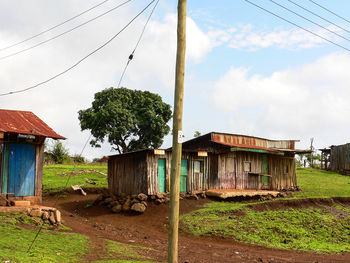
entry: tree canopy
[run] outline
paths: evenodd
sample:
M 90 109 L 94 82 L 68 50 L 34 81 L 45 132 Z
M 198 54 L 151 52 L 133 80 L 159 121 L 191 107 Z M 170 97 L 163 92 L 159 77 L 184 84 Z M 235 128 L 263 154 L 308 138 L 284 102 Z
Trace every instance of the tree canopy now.
M 93 138 L 90 142 L 91 146 L 99 147 L 102 142 L 107 138 L 108 142 L 120 153 L 153 147 L 151 148 L 157 148 L 162 145 L 164 136 L 169 133 L 170 128 L 167 124 L 171 117 L 172 113 L 170 105 L 163 102 L 161 97 L 157 94 L 146 91 L 132 90 L 125 88 L 109 88 L 95 94 L 91 107 L 85 110 L 79 110 L 79 115 L 80 125 L 82 130 L 90 130 Z

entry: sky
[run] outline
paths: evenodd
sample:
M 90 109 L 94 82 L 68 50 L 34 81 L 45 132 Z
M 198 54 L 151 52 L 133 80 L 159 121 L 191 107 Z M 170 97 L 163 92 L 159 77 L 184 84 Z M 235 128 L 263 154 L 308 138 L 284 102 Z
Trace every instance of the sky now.
M 350 73 L 350 23 L 326 11 L 308 0 L 281 0 L 277 2 L 321 26 L 322 28 L 280 7 L 268 0 L 249 0 L 273 13 L 300 26 L 293 25 L 242 0 L 211 0 L 187 1 L 187 38 L 183 128 L 185 140 L 192 138 L 196 130 L 203 134 L 213 131 L 248 135 L 272 139 L 299 139 L 296 148 L 310 148 L 310 138 L 314 138 L 314 147 L 321 148 L 350 142 Z M 89 0 L 62 1 L 46 0 L 2 0 L 0 11 L 0 94 L 26 88 L 43 81 L 65 70 L 105 42 L 118 32 L 147 5 L 148 1 L 134 0 L 111 12 L 73 31 L 30 50 L 22 51 L 87 21 L 122 3 L 122 0 L 110 0 L 79 17 L 36 38 L 8 49 L 4 48 L 52 27 L 101 2 Z M 21 93 L 0 97 L 0 108 L 32 111 L 57 132 L 68 139 L 62 142 L 72 155 L 81 153 L 90 133 L 79 128 L 78 111 L 90 107 L 95 93 L 107 88 L 117 86 L 128 57 L 135 45 L 150 12 L 149 8 L 109 44 L 63 75 L 37 88 Z M 173 105 L 176 47 L 177 0 L 161 0 L 150 21 L 122 82 L 121 86 L 131 89 L 146 90 L 159 94 L 167 104 Z M 350 0 L 313 0 L 318 4 L 349 20 Z M 86 147 L 82 155 L 90 159 L 116 154 L 106 142 L 101 148 Z M 296 6 L 293 2 L 332 22 L 332 24 Z M 164 137 L 163 147 L 171 147 L 171 135 Z M 330 43 L 313 34 L 327 39 L 342 47 Z

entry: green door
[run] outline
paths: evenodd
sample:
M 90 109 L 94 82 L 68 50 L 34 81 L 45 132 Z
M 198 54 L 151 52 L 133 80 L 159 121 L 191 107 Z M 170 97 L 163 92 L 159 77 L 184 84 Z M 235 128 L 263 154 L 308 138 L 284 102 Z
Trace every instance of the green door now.
M 188 165 L 188 161 L 186 160 L 181 160 L 181 164 L 180 181 L 180 192 L 187 192 L 187 183 Z
M 165 181 L 166 183 L 166 178 L 165 173 L 166 175 L 165 168 L 165 159 L 163 158 L 159 158 L 158 161 L 158 174 L 159 188 L 159 192 L 162 193 L 166 191 L 166 186 Z
M 262 174 L 268 174 L 268 157 L 267 155 L 263 155 L 262 158 Z M 269 182 L 269 177 L 266 176 L 262 176 L 261 180 L 262 186 L 268 186 Z

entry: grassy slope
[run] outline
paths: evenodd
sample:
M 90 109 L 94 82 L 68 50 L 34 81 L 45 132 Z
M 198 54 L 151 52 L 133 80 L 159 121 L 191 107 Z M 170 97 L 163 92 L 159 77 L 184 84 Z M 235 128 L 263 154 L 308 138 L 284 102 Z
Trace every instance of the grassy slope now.
M 334 205 L 332 208 L 326 207 L 319 209 L 308 208 L 296 210 L 292 209 L 285 210 L 257 212 L 247 206 L 255 203 L 237 203 L 211 202 L 204 208 L 182 216 L 182 227 L 186 230 L 197 235 L 213 235 L 230 237 L 240 241 L 262 245 L 276 248 L 293 249 L 323 253 L 336 253 L 345 251 L 350 253 L 350 208 L 346 206 Z M 335 173 L 315 170 L 311 169 L 298 169 L 297 172 L 299 185 L 304 191 L 294 193 L 294 198 L 320 198 L 342 196 L 350 196 L 349 187 L 350 178 Z M 333 213 L 338 211 L 343 217 L 339 217 Z
M 350 176 L 344 176 L 337 173 L 332 172 L 313 169 L 305 168 L 297 168 L 297 176 L 298 184 L 302 190 L 301 192 L 295 192 L 292 196 L 299 198 L 303 197 L 308 198 L 316 198 L 339 197 L 350 197 Z
M 29 217 L 25 215 L 14 215 L 0 214 L 0 258 L 2 261 L 9 260 L 12 262 L 79 262 L 82 255 L 84 255 L 87 251 L 88 238 L 84 236 L 73 233 L 61 232 L 43 229 L 38 237 L 29 253 L 27 251 L 31 243 L 38 231 L 38 229 L 34 227 L 37 224 Z M 33 226 L 33 229 L 25 229 L 17 224 Z
M 70 178 L 68 175 L 62 176 L 60 174 L 68 174 L 74 171 L 85 170 L 96 170 L 101 172 L 107 175 L 107 166 L 97 166 L 81 165 L 77 166 L 71 165 L 50 165 L 44 166 L 43 179 L 43 183 L 44 191 L 48 191 L 55 192 L 63 190 L 67 184 L 67 189 L 73 185 L 83 185 L 83 187 L 108 187 L 107 182 L 107 176 L 98 173 L 92 172 L 93 173 L 71 174 Z M 91 180 L 95 180 L 96 185 L 86 183 L 85 178 Z M 69 177 L 68 185 L 67 183 L 68 177 Z

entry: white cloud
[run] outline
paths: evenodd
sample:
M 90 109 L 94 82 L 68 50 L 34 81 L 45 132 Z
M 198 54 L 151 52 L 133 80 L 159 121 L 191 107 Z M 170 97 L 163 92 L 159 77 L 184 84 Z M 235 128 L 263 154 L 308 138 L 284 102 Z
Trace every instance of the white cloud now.
M 240 130 L 260 136 L 264 136 L 276 138 L 308 138 L 315 137 L 327 145 L 350 141 L 350 136 L 347 132 L 350 128 L 350 106 L 349 102 L 350 96 L 350 76 L 347 71 L 350 66 L 350 56 L 345 54 L 332 54 L 297 68 L 276 72 L 269 76 L 250 75 L 248 69 L 238 68 L 232 68 L 217 81 L 213 94 L 213 101 L 217 109 L 231 115 L 230 126 L 231 130 Z M 332 136 L 337 133 L 338 137 Z
M 140 17 L 124 32 L 109 45 L 82 63 L 76 68 L 55 80 L 29 92 L 4 97 L 0 97 L 0 107 L 10 109 L 29 110 L 34 112 L 60 134 L 68 138 L 66 144 L 72 154 L 80 152 L 90 133 L 80 131 L 77 111 L 90 107 L 95 93 L 111 86 L 116 87 L 128 57 L 135 45 L 147 17 Z M 121 29 L 140 8 L 139 4 L 135 3 L 136 6 L 126 6 L 72 33 L 30 51 L 8 59 L 0 61 L 0 93 L 3 93 L 24 88 L 46 79 L 62 71 L 99 46 Z M 122 86 L 134 89 L 148 90 L 160 94 L 167 103 L 172 104 L 174 82 L 176 42 L 176 14 L 167 14 L 161 19 L 152 18 L 145 32 L 144 36 L 126 73 Z M 77 4 L 70 1 L 61 1 L 53 4 L 37 0 L 35 12 L 25 12 L 32 9 L 33 3 L 26 1 L 17 2 L 9 1 L 5 3 L 0 10 L 0 23 L 5 26 L 0 28 L 0 48 L 20 40 L 59 22 L 64 18 L 68 18 L 93 5 L 93 1 L 81 1 Z M 192 19 L 188 17 L 187 21 L 188 29 L 187 58 L 194 63 L 201 61 L 217 44 L 221 35 L 212 35 L 200 29 Z M 87 148 L 83 154 L 91 158 L 110 153 L 110 146 L 106 145 L 101 149 Z M 75 25 L 102 12 L 100 9 L 75 22 Z M 31 45 L 27 43 L 5 52 L 0 52 L 0 56 Z M 45 39 L 71 27 L 66 27 L 46 35 Z M 111 2 L 109 7 L 103 7 L 102 10 L 106 10 L 116 4 Z
M 280 49 L 299 49 L 310 48 L 318 46 L 321 44 L 326 43 L 323 39 L 301 29 L 290 29 L 276 28 L 272 31 L 260 30 L 256 30 L 253 25 L 241 25 L 234 30 L 230 29 L 228 32 L 234 31 L 234 33 L 228 45 L 231 48 L 243 50 L 254 51 L 265 48 L 272 47 L 276 47 Z M 339 28 L 330 25 L 327 29 L 323 29 L 305 28 L 314 33 L 333 41 L 342 40 L 342 39 L 329 32 L 328 29 L 339 33 Z

